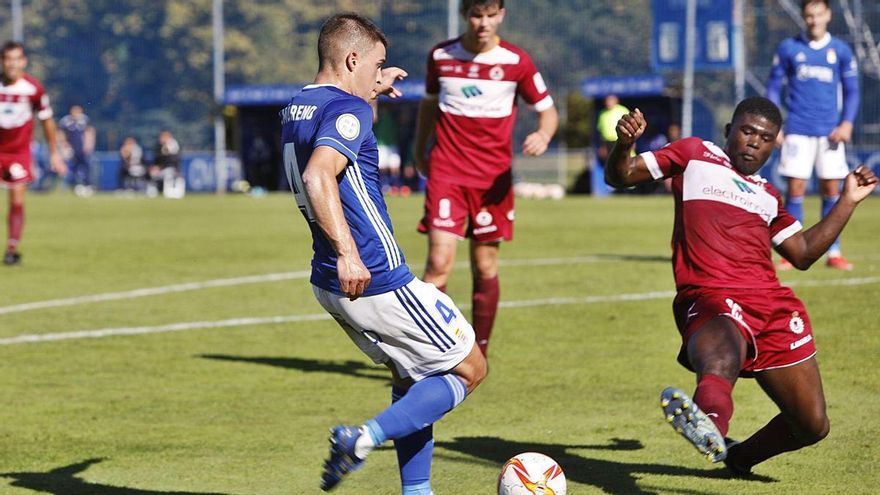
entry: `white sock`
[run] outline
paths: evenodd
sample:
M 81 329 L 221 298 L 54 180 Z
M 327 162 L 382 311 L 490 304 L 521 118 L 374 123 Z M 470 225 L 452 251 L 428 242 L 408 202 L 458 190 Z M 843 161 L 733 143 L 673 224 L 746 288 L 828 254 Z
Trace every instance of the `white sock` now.
M 357 440 L 355 446 L 355 456 L 362 460 L 366 458 L 366 457 L 375 447 L 370 433 L 366 426 L 362 426 L 360 429 L 361 434 Z

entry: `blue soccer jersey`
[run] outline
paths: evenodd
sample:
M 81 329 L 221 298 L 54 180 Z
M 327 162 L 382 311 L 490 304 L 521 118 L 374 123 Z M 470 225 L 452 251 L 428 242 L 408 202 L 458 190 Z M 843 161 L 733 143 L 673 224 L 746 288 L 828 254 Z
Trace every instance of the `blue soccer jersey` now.
M 296 200 L 311 229 L 314 253 L 312 268 L 311 283 L 321 288 L 341 295 L 336 263 L 336 253 L 317 224 L 303 187 L 302 174 L 314 150 L 321 145 L 331 147 L 349 159 L 346 169 L 337 177 L 342 208 L 362 260 L 371 274 L 371 281 L 363 295 L 368 296 L 393 291 L 410 282 L 414 277 L 405 263 L 402 252 L 393 236 L 393 229 L 381 191 L 378 168 L 378 147 L 372 128 L 373 113 L 368 103 L 332 85 L 313 84 L 305 87 L 281 113 L 285 169 Z
M 780 106 L 783 81 L 788 83 L 786 106 L 789 111 L 785 129 L 786 133 L 810 136 L 827 136 L 842 121 L 854 122 L 858 110 L 859 96 L 857 62 L 849 46 L 841 40 L 828 34 L 822 40 L 810 41 L 802 34 L 796 37 L 789 38 L 780 43 L 775 54 L 768 84 L 767 97 Z M 840 91 L 842 87 L 842 106 Z

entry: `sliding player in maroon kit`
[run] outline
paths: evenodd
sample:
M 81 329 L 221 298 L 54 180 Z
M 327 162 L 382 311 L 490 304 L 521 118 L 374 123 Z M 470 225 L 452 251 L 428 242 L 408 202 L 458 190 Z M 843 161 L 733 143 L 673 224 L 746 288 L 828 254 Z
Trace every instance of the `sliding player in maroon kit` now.
M 458 239 L 470 238 L 470 256 L 473 285 L 472 318 L 478 345 L 485 355 L 499 300 L 498 255 L 501 240 L 510 241 L 513 236 L 514 204 L 511 173 L 513 128 L 516 119 L 517 97 L 522 97 L 538 114 L 538 128 L 527 136 L 522 146 L 523 154 L 535 156 L 543 154 L 558 127 L 558 114 L 542 77 L 525 51 L 499 37 L 497 33 L 505 15 L 504 0 L 462 0 L 460 11 L 467 23 L 467 32 L 460 37 L 437 44 L 429 53 L 425 98 L 420 105 L 414 151 L 417 168 L 428 177 L 424 216 L 418 230 L 429 235 L 429 248 L 424 279 L 444 291 L 455 260 Z M 436 129 L 436 140 L 428 165 L 425 160 L 429 137 Z
M 811 228 L 803 230 L 801 224 L 784 209 L 779 192 L 757 174 L 771 154 L 782 122 L 780 111 L 768 98 L 748 98 L 739 104 L 725 130 L 725 148 L 694 137 L 679 140 L 659 150 L 630 157 L 630 152 L 647 125 L 638 109 L 621 118 L 617 126 L 618 138 L 606 166 L 606 182 L 618 188 L 671 177 L 676 209 L 672 243 L 674 275 L 678 292 L 673 304 L 675 320 L 682 337 L 679 362 L 697 374 L 697 386 L 693 402 L 683 391 L 669 386 L 661 395 L 661 405 L 671 425 L 713 462 L 723 461 L 734 474 L 748 474 L 753 466 L 776 455 L 816 443 L 829 434 L 829 424 L 810 320 L 803 305 L 789 288 L 780 285 L 771 258 L 771 246 L 797 269 L 805 270 L 822 257 L 844 227 L 860 201 L 870 195 L 879 181 L 865 165 L 857 168 L 846 177 L 842 195 L 829 214 Z M 732 389 L 738 377 L 754 377 L 781 411 L 769 423 L 740 444 L 725 438 L 733 412 Z
M 40 82 L 24 72 L 28 61 L 22 44 L 11 41 L 4 44 L 0 50 L 2 54 L 3 74 L 0 83 L 0 183 L 8 189 L 9 206 L 8 217 L 8 239 L 3 261 L 7 265 L 17 265 L 22 261 L 18 249 L 24 222 L 24 201 L 26 188 L 33 179 L 31 168 L 31 152 L 30 147 L 33 131 L 33 121 L 34 115 L 41 121 L 50 153 L 50 167 L 61 176 L 66 172 L 66 166 L 56 146 L 56 127 L 48 98 Z

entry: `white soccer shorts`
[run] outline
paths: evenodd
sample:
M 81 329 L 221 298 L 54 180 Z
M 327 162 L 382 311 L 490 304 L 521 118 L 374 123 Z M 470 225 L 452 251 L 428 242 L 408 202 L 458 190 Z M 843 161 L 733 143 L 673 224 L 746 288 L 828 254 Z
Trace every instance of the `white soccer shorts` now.
M 785 177 L 803 179 L 807 180 L 811 178 L 814 165 L 818 179 L 844 179 L 849 172 L 849 167 L 846 161 L 845 148 L 844 144 L 831 145 L 827 137 L 822 137 L 786 134 L 784 140 L 779 168 L 779 174 Z
M 414 278 L 411 282 L 394 291 L 352 300 L 314 286 L 313 290 L 318 301 L 346 332 L 352 341 L 369 357 L 376 363 L 393 363 L 401 377 L 417 380 L 450 370 L 465 359 L 473 347 L 475 339 L 473 328 L 450 298 L 433 285 Z

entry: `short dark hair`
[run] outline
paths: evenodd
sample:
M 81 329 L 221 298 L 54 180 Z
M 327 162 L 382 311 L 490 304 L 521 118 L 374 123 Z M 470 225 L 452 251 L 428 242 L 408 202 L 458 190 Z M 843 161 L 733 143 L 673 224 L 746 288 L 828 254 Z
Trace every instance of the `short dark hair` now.
M 504 9 L 504 0 L 462 0 L 460 7 L 460 12 L 464 17 L 474 7 L 488 7 L 493 5 L 497 5 L 499 9 Z
M 825 5 L 825 7 L 829 8 L 830 10 L 830 1 L 828 0 L 802 0 L 801 3 L 801 11 L 803 12 L 806 8 L 809 5 L 815 3 L 821 3 Z
M 731 122 L 735 121 L 740 115 L 749 114 L 763 117 L 778 127 L 782 127 L 782 116 L 778 107 L 769 99 L 762 97 L 751 97 L 743 100 L 738 104 L 731 119 Z
M 356 13 L 343 13 L 332 16 L 324 22 L 320 32 L 318 44 L 319 65 L 321 69 L 331 62 L 341 49 L 369 50 L 376 42 L 380 42 L 387 48 L 387 39 L 381 29 L 369 19 Z
M 5 56 L 7 52 L 17 49 L 21 49 L 26 55 L 25 49 L 23 44 L 17 41 L 10 40 L 5 42 L 0 49 L 0 56 Z

